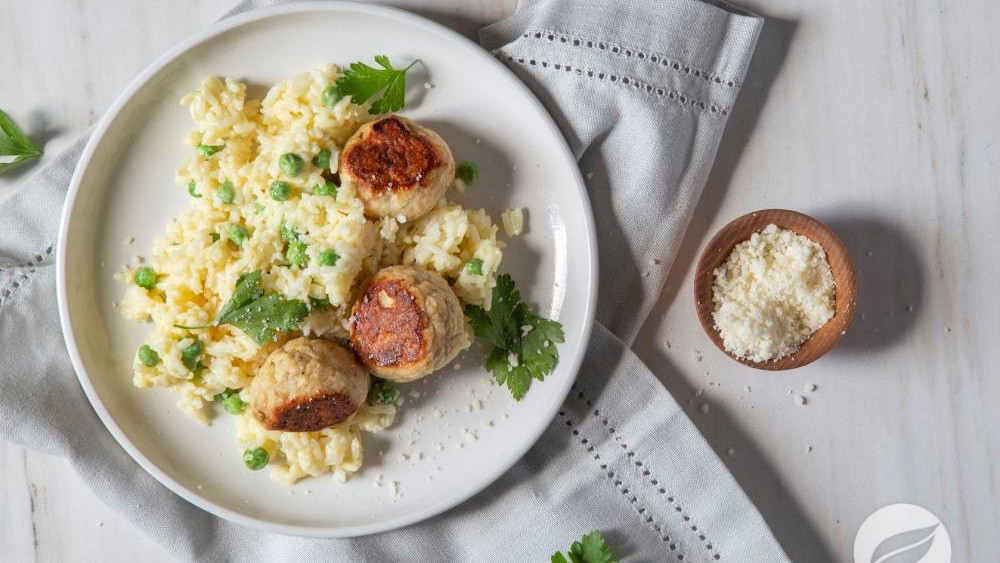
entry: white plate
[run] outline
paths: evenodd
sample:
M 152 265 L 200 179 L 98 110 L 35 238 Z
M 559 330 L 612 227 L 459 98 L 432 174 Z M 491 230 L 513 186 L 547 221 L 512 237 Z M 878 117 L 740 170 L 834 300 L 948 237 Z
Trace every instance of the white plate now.
M 557 127 L 530 91 L 488 53 L 458 34 L 418 16 L 391 9 L 347 3 L 307 3 L 262 10 L 229 19 L 173 49 L 141 74 L 111 107 L 85 149 L 68 194 L 58 245 L 58 284 L 61 321 L 71 357 L 81 383 L 99 416 L 124 449 L 148 472 L 179 495 L 207 511 L 245 525 L 288 534 L 331 537 L 357 536 L 404 526 L 438 514 L 477 493 L 500 476 L 539 438 L 568 392 L 582 359 L 593 318 L 596 287 L 596 247 L 592 216 L 579 171 Z M 449 142 L 457 159 L 478 161 L 482 179 L 457 201 L 486 208 L 497 222 L 503 209 L 520 205 L 527 209 L 528 234 L 510 241 L 501 267 L 512 274 L 522 292 L 542 313 L 559 318 L 567 330 L 558 369 L 543 382 L 535 382 L 524 400 L 516 404 L 505 389 L 495 386 L 481 366 L 482 349 L 467 352 L 442 372 L 404 388 L 405 403 L 393 428 L 376 436 L 366 435 L 364 468 L 343 485 L 329 476 L 307 479 L 291 487 L 272 481 L 267 470 L 253 473 L 243 466 L 231 419 L 221 415 L 209 429 L 198 426 L 175 407 L 175 398 L 168 390 L 136 390 L 131 383 L 131 361 L 148 328 L 123 320 L 113 305 L 125 288 L 111 276 L 134 255 L 145 253 L 168 220 L 186 207 L 188 196 L 173 184 L 175 170 L 189 150 L 180 142 L 193 123 L 178 100 L 208 75 L 235 77 L 263 87 L 324 62 L 368 61 L 382 52 L 398 63 L 420 58 L 418 76 L 411 77 L 404 115 L 430 125 Z M 399 482 L 401 496 L 393 498 L 389 490 L 391 481 Z M 425 393 L 419 400 L 408 397 L 410 388 Z M 441 419 L 433 415 L 435 406 L 449 412 Z M 386 485 L 374 486 L 379 474 Z

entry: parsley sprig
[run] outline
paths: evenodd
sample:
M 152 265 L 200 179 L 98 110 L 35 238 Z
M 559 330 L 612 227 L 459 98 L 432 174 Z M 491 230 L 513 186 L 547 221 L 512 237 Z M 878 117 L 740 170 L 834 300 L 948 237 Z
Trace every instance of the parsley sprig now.
M 42 155 L 42 153 L 29 138 L 9 117 L 6 113 L 0 110 L 0 175 L 26 161 Z
M 507 386 L 516 400 L 521 400 L 531 385 L 532 379 L 543 380 L 556 366 L 558 359 L 556 344 L 564 342 L 564 333 L 561 323 L 537 316 L 521 298 L 511 277 L 507 273 L 498 277 L 493 293 L 490 311 L 476 305 L 467 305 L 464 309 L 477 336 L 485 339 L 493 345 L 493 349 L 485 361 L 484 367 L 492 373 L 498 384 Z
M 599 531 L 592 531 L 582 537 L 580 541 L 574 542 L 569 549 L 568 557 L 561 552 L 557 552 L 551 556 L 551 563 L 619 563 L 613 555 L 609 546 Z
M 377 93 L 383 91 L 382 96 L 373 102 L 368 113 L 375 115 L 397 111 L 403 108 L 406 88 L 406 73 L 418 61 L 413 61 L 406 67 L 402 69 L 394 68 L 386 55 L 375 55 L 375 62 L 383 68 L 375 68 L 360 62 L 351 63 L 350 67 L 336 82 L 337 89 L 342 95 L 351 96 L 353 102 L 359 104 L 365 103 Z
M 262 271 L 258 270 L 240 276 L 230 299 L 224 306 L 214 324 L 206 326 L 190 326 L 174 325 L 179 328 L 190 329 L 201 329 L 226 324 L 234 326 L 253 338 L 256 343 L 261 346 L 276 339 L 278 332 L 297 330 L 308 312 L 308 306 L 302 301 L 284 298 L 275 294 L 266 294 L 261 286 Z

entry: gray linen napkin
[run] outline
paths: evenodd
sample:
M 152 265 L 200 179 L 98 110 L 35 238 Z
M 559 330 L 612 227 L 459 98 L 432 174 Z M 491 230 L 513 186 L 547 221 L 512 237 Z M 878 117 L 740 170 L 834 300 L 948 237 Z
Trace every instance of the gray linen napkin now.
M 54 249 L 59 212 L 84 140 L 43 165 L 0 210 L 0 437 L 70 459 L 81 477 L 102 499 L 182 559 L 211 561 L 308 560 L 341 561 L 542 561 L 590 529 L 603 529 L 623 561 L 726 561 L 777 563 L 788 561 L 761 517 L 679 406 L 628 347 L 657 296 L 706 177 L 754 47 L 762 20 L 719 3 L 694 0 L 647 0 L 628 2 L 565 0 L 522 0 L 515 16 L 482 30 L 482 43 L 532 87 L 559 122 L 585 172 L 597 222 L 602 281 L 597 324 L 576 387 L 548 431 L 517 465 L 481 494 L 437 518 L 400 530 L 352 540 L 319 540 L 260 533 L 211 516 L 169 492 L 134 463 L 103 428 L 77 384 L 60 335 L 55 300 Z M 232 14 L 278 2 L 242 2 Z

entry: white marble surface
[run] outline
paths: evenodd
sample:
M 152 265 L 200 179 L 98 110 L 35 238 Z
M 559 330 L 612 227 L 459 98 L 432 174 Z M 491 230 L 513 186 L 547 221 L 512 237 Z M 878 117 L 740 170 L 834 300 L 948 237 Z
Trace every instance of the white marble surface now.
M 1000 195 L 996 178 L 1000 163 L 1000 104 L 996 103 L 1000 61 L 995 45 L 1000 7 L 994 0 L 930 1 L 909 0 L 814 2 L 790 0 L 752 0 L 742 4 L 769 17 L 750 75 L 733 116 L 708 187 L 655 315 L 647 323 L 636 348 L 681 402 L 760 509 L 793 560 L 806 562 L 851 561 L 853 537 L 862 520 L 879 506 L 910 501 L 934 511 L 949 529 L 957 561 L 991 561 L 1000 550 L 1000 440 L 998 436 L 1000 300 L 997 292 Z M 860 274 L 860 315 L 844 342 L 822 361 L 791 373 L 758 373 L 733 363 L 714 350 L 697 323 L 690 295 L 693 263 L 702 244 L 724 223 L 743 212 L 770 207 L 796 208 L 828 222 L 847 242 Z M 95 120 L 136 73 L 167 48 L 224 13 L 231 0 L 175 2 L 12 0 L 0 2 L 0 105 L 54 153 Z M 143 537 L 80 483 L 66 461 L 0 442 L 0 559 L 7 561 L 170 561 L 168 551 Z M 467 33 L 512 11 L 516 0 L 397 0 Z M 8 195 L 20 174 L 0 178 L 0 198 Z M 807 395 L 807 406 L 795 405 L 792 394 Z M 802 387 L 812 382 L 819 390 L 805 394 Z M 129 18 L 106 17 L 125 10 Z

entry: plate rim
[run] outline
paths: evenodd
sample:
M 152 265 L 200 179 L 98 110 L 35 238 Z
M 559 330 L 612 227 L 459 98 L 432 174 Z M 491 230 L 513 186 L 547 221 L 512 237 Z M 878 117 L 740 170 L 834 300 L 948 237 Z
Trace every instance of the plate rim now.
M 76 376 L 91 406 L 114 439 L 142 469 L 175 494 L 208 513 L 251 529 L 301 537 L 332 538 L 351 538 L 402 528 L 437 516 L 472 498 L 494 483 L 523 457 L 551 424 L 579 374 L 595 320 L 598 283 L 598 257 L 595 225 L 591 203 L 576 159 L 572 153 L 565 137 L 544 105 L 519 77 L 475 42 L 454 30 L 423 16 L 403 9 L 338 0 L 326 0 L 314 2 L 287 4 L 257 9 L 224 18 L 181 41 L 155 59 L 134 78 L 105 112 L 90 135 L 74 170 L 60 216 L 56 247 L 57 301 L 62 335 Z M 345 11 L 401 20 L 462 43 L 480 53 L 481 58 L 508 76 L 544 116 L 542 125 L 556 138 L 560 151 L 570 167 L 576 190 L 583 207 L 590 286 L 586 298 L 582 339 L 569 363 L 569 374 L 556 394 L 557 399 L 532 434 L 506 463 L 497 465 L 460 493 L 444 502 L 380 522 L 347 526 L 318 526 L 280 523 L 234 511 L 201 495 L 174 479 L 142 453 L 123 431 L 103 402 L 91 381 L 77 346 L 69 311 L 66 247 L 69 235 L 70 220 L 84 177 L 105 134 L 134 96 L 163 68 L 192 49 L 226 32 L 247 24 L 285 15 L 315 11 Z

